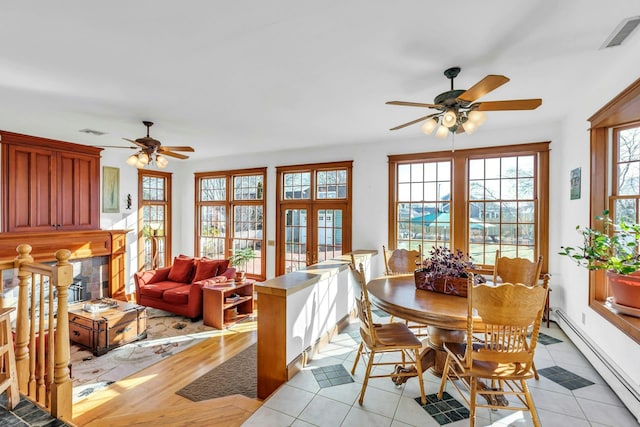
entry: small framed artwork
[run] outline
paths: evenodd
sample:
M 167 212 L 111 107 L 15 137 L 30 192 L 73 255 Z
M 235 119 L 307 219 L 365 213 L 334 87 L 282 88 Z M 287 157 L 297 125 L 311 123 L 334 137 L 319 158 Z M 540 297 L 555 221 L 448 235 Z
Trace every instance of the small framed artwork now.
M 581 168 L 579 167 L 572 170 L 570 174 L 570 200 L 580 199 L 581 195 Z
M 103 213 L 120 213 L 119 204 L 119 168 L 113 167 L 103 166 L 103 186 L 102 209 Z

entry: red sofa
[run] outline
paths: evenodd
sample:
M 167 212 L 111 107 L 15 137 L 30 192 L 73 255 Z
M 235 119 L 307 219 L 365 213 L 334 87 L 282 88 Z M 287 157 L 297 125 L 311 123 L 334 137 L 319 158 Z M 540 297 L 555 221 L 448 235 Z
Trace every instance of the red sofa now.
M 194 320 L 200 318 L 203 312 L 203 293 L 202 288 L 205 282 L 210 281 L 223 282 L 234 278 L 236 269 L 229 266 L 229 260 L 215 260 L 204 258 L 195 258 L 182 255 L 174 258 L 173 266 L 153 270 L 149 270 L 135 273 L 134 277 L 136 296 L 136 303 L 144 306 L 156 308 L 167 311 L 190 318 Z

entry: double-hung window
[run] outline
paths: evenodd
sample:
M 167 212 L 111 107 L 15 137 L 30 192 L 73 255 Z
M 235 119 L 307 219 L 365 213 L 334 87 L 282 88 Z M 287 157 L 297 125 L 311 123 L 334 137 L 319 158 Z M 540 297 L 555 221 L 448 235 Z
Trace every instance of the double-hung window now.
M 390 178 L 389 246 L 393 248 L 417 249 L 420 245 L 426 257 L 433 246 L 444 246 L 468 253 L 474 263 L 489 268 L 493 266 L 497 249 L 502 256 L 527 258 L 533 261 L 541 254 L 545 260 L 545 272 L 548 247 L 548 143 L 538 143 L 466 150 L 389 156 Z
M 232 255 L 235 250 L 251 246 L 257 256 L 245 266 L 245 270 L 250 277 L 263 280 L 266 276 L 264 255 L 265 239 L 263 232 L 265 228 L 265 180 L 266 168 L 200 173 L 195 174 L 196 184 L 196 255 L 217 259 L 225 259 Z

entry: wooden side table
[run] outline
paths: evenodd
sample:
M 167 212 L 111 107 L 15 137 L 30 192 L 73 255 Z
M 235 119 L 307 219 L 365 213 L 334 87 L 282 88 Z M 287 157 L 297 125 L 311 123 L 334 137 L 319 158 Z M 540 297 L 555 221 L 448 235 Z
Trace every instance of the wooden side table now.
M 224 283 L 217 285 L 207 285 L 203 286 L 203 323 L 208 326 L 212 326 L 218 329 L 222 329 L 240 321 L 252 315 L 253 309 L 254 281 L 246 279 L 242 282 L 228 283 Z M 225 318 L 225 311 L 237 309 L 237 315 Z M 233 294 L 237 294 L 239 297 L 235 302 L 226 302 L 226 298 Z

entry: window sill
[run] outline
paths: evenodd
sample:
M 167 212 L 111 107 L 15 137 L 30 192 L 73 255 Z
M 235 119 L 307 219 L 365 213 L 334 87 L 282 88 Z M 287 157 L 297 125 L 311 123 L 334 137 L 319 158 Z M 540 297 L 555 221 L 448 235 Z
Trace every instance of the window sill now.
M 631 338 L 637 343 L 640 344 L 640 318 L 617 313 L 611 309 L 602 301 L 595 300 L 591 302 L 590 307 Z

